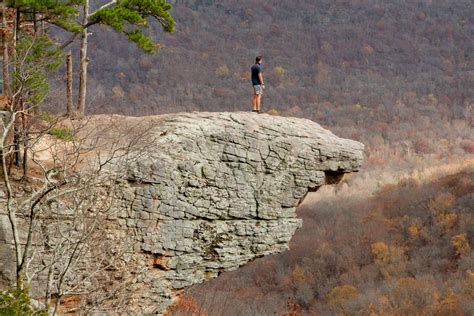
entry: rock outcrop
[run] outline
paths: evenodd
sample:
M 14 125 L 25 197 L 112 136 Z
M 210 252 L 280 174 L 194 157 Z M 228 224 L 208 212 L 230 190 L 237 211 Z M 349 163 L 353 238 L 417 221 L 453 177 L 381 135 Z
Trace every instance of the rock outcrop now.
M 363 145 L 355 141 L 339 138 L 312 121 L 303 119 L 279 117 L 249 113 L 188 113 L 146 118 L 150 128 L 148 133 L 156 136 L 155 145 L 149 151 L 147 158 L 128 166 L 127 181 L 123 186 L 116 211 L 111 219 L 114 229 L 133 237 L 135 244 L 132 265 L 141 274 L 129 288 L 127 308 L 131 312 L 161 313 L 171 304 L 176 291 L 216 276 L 221 272 L 235 269 L 256 258 L 285 250 L 296 229 L 303 224 L 296 216 L 296 209 L 309 191 L 316 191 L 321 185 L 337 183 L 345 173 L 358 171 L 363 158 Z M 126 118 L 130 122 L 140 118 Z

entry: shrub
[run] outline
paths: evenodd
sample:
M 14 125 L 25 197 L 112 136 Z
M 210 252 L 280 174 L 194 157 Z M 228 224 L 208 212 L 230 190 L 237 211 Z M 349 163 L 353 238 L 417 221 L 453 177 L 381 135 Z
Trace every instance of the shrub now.
M 194 297 L 190 296 L 183 295 L 170 307 L 168 311 L 175 315 L 206 315 L 205 311 L 202 310 L 197 301 Z
M 275 66 L 277 67 L 274 67 L 274 71 L 277 75 L 281 76 L 285 74 L 286 70 L 283 67 L 279 66 Z
M 344 303 L 345 301 L 357 298 L 358 294 L 358 292 L 356 288 L 350 285 L 344 285 L 342 286 L 338 286 L 332 289 L 328 295 L 327 299 L 330 304 L 334 305 L 338 305 Z
M 378 242 L 373 244 L 372 243 L 371 247 L 373 255 L 375 256 L 377 260 L 382 261 L 384 262 L 389 260 L 389 249 L 387 245 L 385 243 L 381 242 Z
M 220 78 L 225 78 L 229 76 L 229 68 L 225 64 L 218 67 L 215 72 L 216 76 Z
M 67 141 L 71 141 L 74 140 L 74 131 L 70 128 L 62 127 L 58 127 L 56 128 L 52 128 L 49 132 L 49 134 L 61 140 Z
M 39 116 L 41 120 L 46 121 L 44 122 L 50 123 L 54 122 L 57 118 L 54 114 L 47 112 L 41 112 Z
M 6 291 L 0 294 L 0 315 L 10 315 L 14 316 L 27 315 L 37 315 L 41 316 L 43 315 L 47 315 L 47 313 L 36 308 L 31 306 L 31 301 L 28 293 L 28 289 L 15 289 L 11 288 Z
M 466 237 L 466 236 L 465 232 L 464 234 L 460 234 L 455 236 L 451 238 L 451 243 L 455 249 L 455 250 L 458 255 L 462 255 L 467 253 L 470 252 L 471 248 L 468 241 Z
M 273 108 L 269 110 L 268 109 L 267 114 L 274 116 L 280 116 L 281 114 L 277 109 Z

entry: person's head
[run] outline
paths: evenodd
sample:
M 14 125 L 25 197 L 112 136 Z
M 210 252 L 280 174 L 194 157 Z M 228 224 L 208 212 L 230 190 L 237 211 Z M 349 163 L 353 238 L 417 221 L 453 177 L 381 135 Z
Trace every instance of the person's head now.
M 262 56 L 260 55 L 256 57 L 256 62 L 257 64 L 261 64 L 262 60 Z

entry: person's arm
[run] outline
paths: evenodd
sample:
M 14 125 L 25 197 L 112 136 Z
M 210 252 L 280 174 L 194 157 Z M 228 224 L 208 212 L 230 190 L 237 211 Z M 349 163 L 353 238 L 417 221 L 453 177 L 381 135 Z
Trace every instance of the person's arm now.
M 263 87 L 265 84 L 264 85 L 263 75 L 261 71 L 260 71 L 258 75 L 260 82 L 260 83 Z

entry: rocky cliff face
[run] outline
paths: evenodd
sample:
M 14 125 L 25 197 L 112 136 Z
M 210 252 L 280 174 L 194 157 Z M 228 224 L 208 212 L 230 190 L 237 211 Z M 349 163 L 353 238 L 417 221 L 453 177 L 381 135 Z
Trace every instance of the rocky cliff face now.
M 127 167 L 127 180 L 122 187 L 119 201 L 107 229 L 116 236 L 115 241 L 133 239 L 134 245 L 129 264 L 135 271 L 133 281 L 127 287 L 125 308 L 131 312 L 161 313 L 172 303 L 176 291 L 216 276 L 221 272 L 235 269 L 256 258 L 286 250 L 294 231 L 303 224 L 296 216 L 296 208 L 308 192 L 317 190 L 321 185 L 337 183 L 345 173 L 357 171 L 363 159 L 363 145 L 354 141 L 339 138 L 312 121 L 303 119 L 276 117 L 249 113 L 189 113 L 147 118 L 151 133 L 156 136 L 156 145 L 148 149 L 150 156 Z M 140 118 L 126 118 L 133 121 Z

